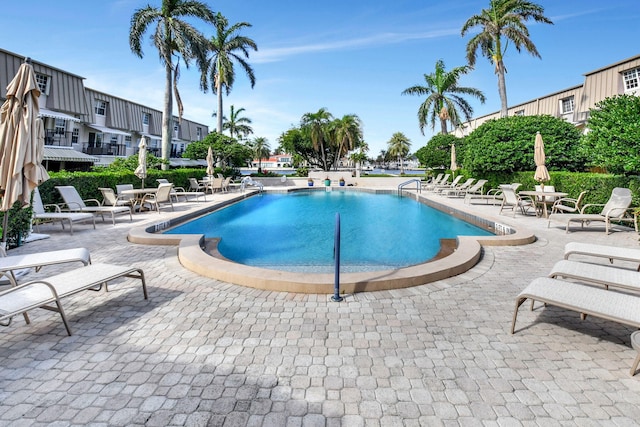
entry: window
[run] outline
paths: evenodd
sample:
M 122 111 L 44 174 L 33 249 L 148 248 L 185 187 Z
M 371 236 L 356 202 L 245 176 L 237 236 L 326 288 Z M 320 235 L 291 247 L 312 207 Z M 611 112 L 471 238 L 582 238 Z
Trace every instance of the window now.
M 48 76 L 40 74 L 36 74 L 36 81 L 38 85 L 38 87 L 41 93 L 46 95 L 48 93 L 47 88 L 48 90 Z
M 640 85 L 640 68 L 624 71 L 623 76 L 625 91 L 632 91 L 637 89 Z
M 127 148 L 131 148 L 132 140 L 130 135 L 126 135 L 128 136 L 125 136 L 125 144 Z
M 570 97 L 561 100 L 561 113 L 564 114 L 573 113 L 574 109 L 574 97 Z
M 514 112 L 514 115 L 517 116 L 524 116 L 525 114 L 525 113 L 524 109 L 520 109 L 522 110 L 518 110 Z
M 197 139 L 198 141 L 202 140 L 202 129 L 201 127 L 197 127 L 196 129 L 197 135 Z
M 106 114 L 106 102 L 104 101 L 97 100 L 95 103 L 95 113 L 96 115 L 105 116 Z
M 143 113 L 142 117 L 142 121 L 143 125 L 149 125 L 150 119 L 150 114 L 147 113 Z
M 118 140 L 117 135 L 111 135 L 110 141 L 110 145 L 117 145 Z
M 55 121 L 55 134 L 58 135 L 64 135 L 65 133 L 66 128 L 65 127 L 65 120 L 63 119 L 56 118 Z
M 73 143 L 77 144 L 79 139 L 79 128 L 75 128 L 74 126 L 72 133 L 72 139 L 71 137 L 72 143 Z
M 174 131 L 174 137 L 178 138 L 179 136 L 179 125 L 176 123 L 175 122 L 173 127 Z

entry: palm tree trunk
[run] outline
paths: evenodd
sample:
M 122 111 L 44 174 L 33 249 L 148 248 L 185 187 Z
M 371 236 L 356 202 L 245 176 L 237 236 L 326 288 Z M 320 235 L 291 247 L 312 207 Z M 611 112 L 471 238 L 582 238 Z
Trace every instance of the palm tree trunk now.
M 223 110 L 222 87 L 221 82 L 219 76 L 216 81 L 217 101 L 218 108 L 217 121 L 217 132 L 222 135 L 223 117 Z
M 504 63 L 500 60 L 499 60 L 496 67 L 496 72 L 498 75 L 498 88 L 501 101 L 501 108 L 500 117 L 502 118 L 508 116 L 508 107 L 506 87 L 505 74 L 505 70 Z
M 447 130 L 447 122 L 445 118 L 444 121 L 441 117 L 440 121 L 441 127 L 441 132 L 443 135 L 447 135 L 448 131 Z
M 173 131 L 172 124 L 172 105 L 173 101 L 172 92 L 172 75 L 173 69 L 172 64 L 168 63 L 165 66 L 165 76 L 166 74 L 165 88 L 163 112 L 162 123 L 162 131 L 161 154 L 162 159 L 166 160 L 167 164 L 162 164 L 162 170 L 168 170 L 170 165 L 168 163 L 170 157 L 172 136 Z

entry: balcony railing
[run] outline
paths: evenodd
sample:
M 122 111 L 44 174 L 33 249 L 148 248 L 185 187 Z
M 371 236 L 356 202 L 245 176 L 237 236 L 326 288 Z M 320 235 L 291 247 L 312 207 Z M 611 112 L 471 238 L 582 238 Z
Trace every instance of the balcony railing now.
M 71 132 L 59 133 L 51 129 L 46 129 L 45 132 L 45 145 L 58 146 L 71 146 L 72 142 L 71 136 Z

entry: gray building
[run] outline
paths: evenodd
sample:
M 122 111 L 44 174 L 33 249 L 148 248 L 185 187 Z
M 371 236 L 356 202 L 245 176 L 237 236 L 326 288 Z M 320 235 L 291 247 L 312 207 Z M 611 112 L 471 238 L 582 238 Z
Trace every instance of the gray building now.
M 105 93 L 84 87 L 84 78 L 66 71 L 32 60 L 32 63 L 41 92 L 39 101 L 40 113 L 45 129 L 45 154 L 44 163 L 48 170 L 71 170 L 85 169 L 94 164 L 108 164 L 118 157 L 126 157 L 137 153 L 140 139 L 144 136 L 149 137 L 148 152 L 161 156 L 161 137 L 162 111 Z M 174 116 L 171 158 L 179 158 L 186 147 L 190 142 L 202 140 L 209 132 L 207 125 Z M 2 101 L 6 100 L 6 88 L 17 72 L 26 57 L 0 49 L 0 97 Z

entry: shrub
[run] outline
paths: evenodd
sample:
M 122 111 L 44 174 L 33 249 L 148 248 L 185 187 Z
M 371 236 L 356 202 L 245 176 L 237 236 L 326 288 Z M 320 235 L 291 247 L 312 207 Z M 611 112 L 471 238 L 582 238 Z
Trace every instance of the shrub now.
M 490 174 L 510 173 L 535 170 L 534 155 L 534 144 L 536 132 L 541 131 L 545 145 L 546 161 L 547 169 L 552 170 L 583 171 L 585 162 L 580 150 L 580 132 L 571 124 L 561 119 L 550 116 L 516 116 L 490 120 L 480 126 L 465 138 L 464 168 L 474 176 L 486 176 Z
M 415 155 L 423 166 L 434 169 L 448 168 L 450 165 L 450 159 L 451 147 L 455 142 L 457 155 L 456 160 L 459 165 L 463 164 L 464 158 L 464 139 L 448 134 L 437 134 L 428 141 L 427 145 L 417 150 Z
M 589 165 L 602 168 L 612 173 L 632 174 L 640 171 L 640 97 L 628 95 L 619 95 L 611 98 L 607 98 L 597 104 L 595 109 L 591 109 L 588 124 L 589 132 L 583 136 L 582 150 L 589 160 Z

